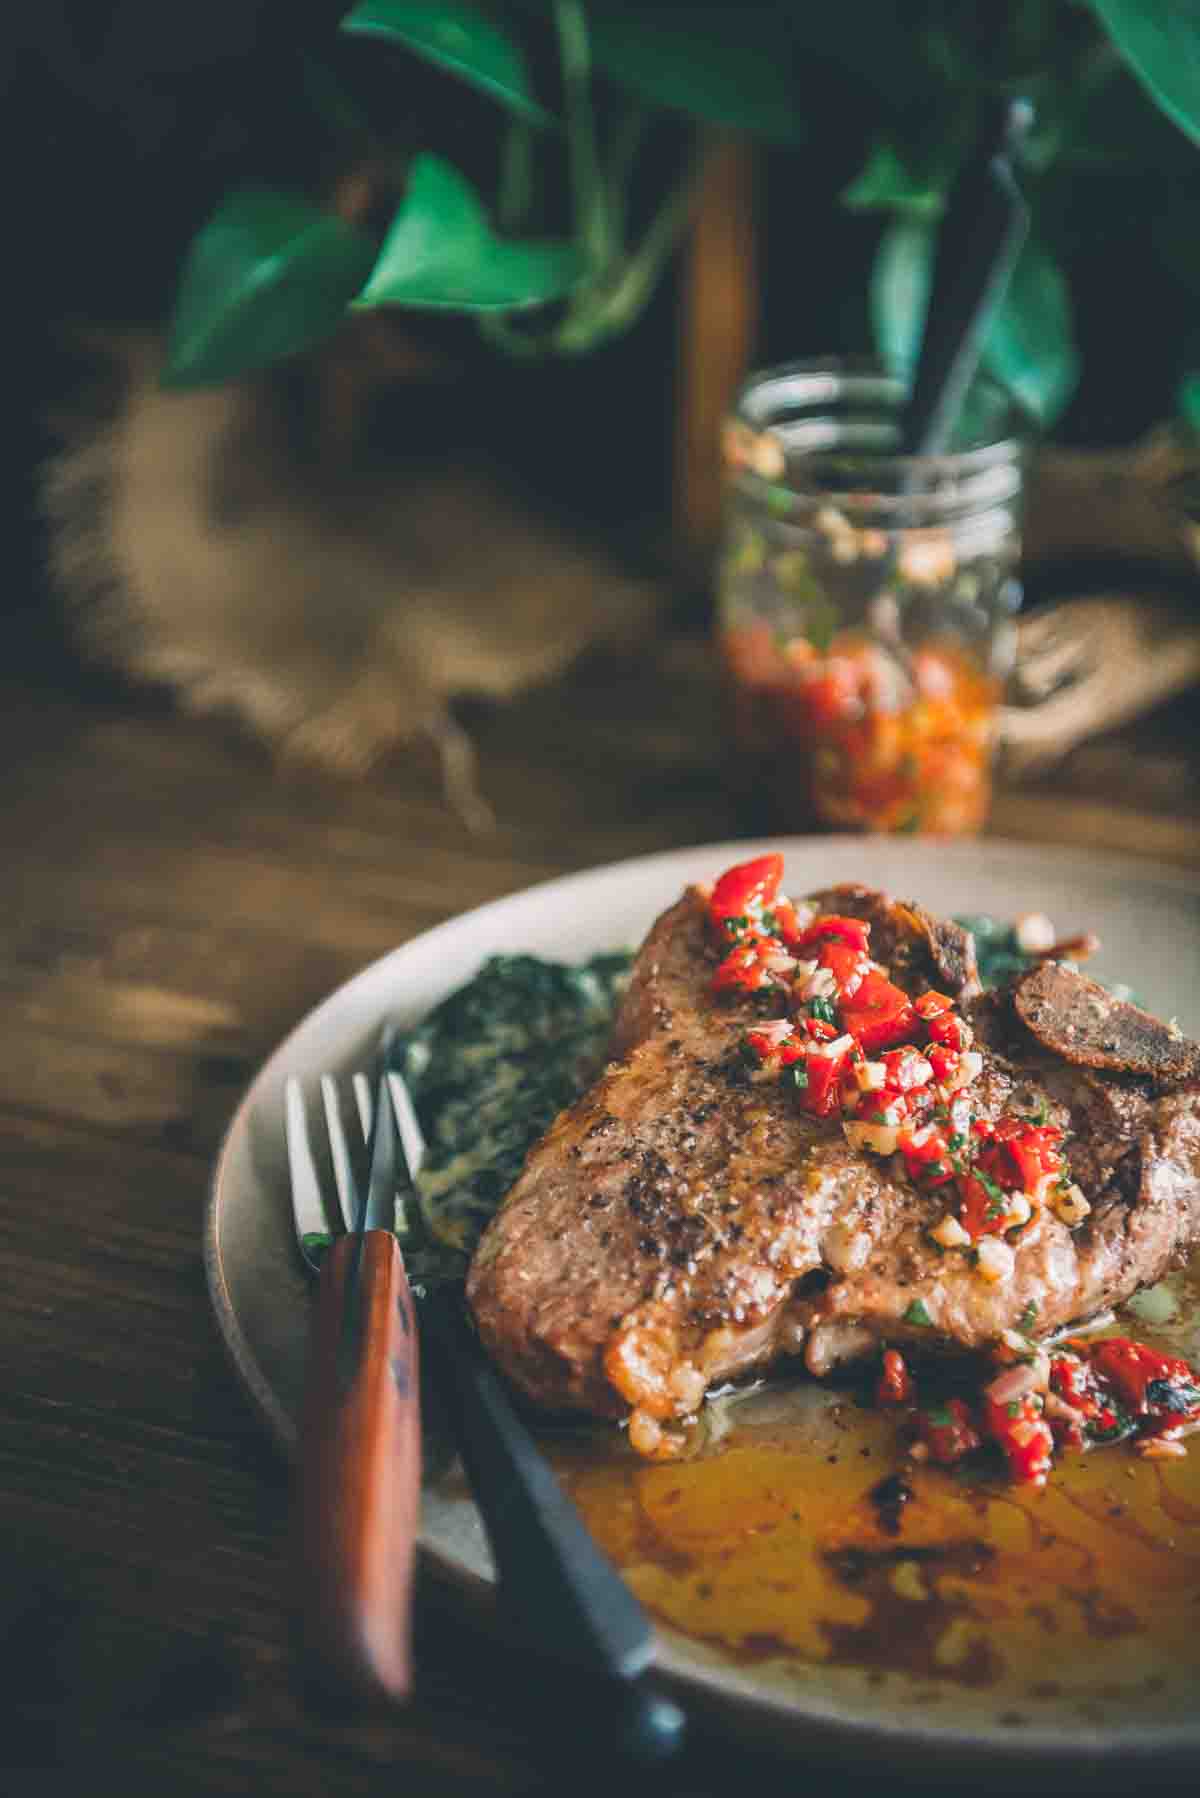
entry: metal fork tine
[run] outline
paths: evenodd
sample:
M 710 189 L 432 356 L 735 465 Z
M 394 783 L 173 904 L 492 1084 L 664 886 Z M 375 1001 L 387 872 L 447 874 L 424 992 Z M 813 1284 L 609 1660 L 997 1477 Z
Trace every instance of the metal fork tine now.
M 425 1146 L 423 1135 L 407 1086 L 401 1075 L 394 1071 L 389 1071 L 387 1081 L 403 1152 L 410 1179 L 414 1180 L 419 1172 L 424 1158 Z
M 358 1113 L 359 1121 L 364 1142 L 369 1142 L 373 1115 L 373 1099 L 370 1081 L 364 1073 L 358 1072 L 353 1077 L 353 1091 Z
M 299 1239 L 311 1236 L 328 1236 L 329 1223 L 322 1196 L 321 1182 L 311 1148 L 302 1087 L 296 1077 L 289 1077 L 285 1084 L 285 1135 L 294 1215 Z
M 351 1231 L 356 1227 L 359 1204 L 357 1182 L 343 1124 L 337 1084 L 331 1075 L 322 1075 L 320 1082 L 335 1182 L 341 1212 L 346 1229 Z

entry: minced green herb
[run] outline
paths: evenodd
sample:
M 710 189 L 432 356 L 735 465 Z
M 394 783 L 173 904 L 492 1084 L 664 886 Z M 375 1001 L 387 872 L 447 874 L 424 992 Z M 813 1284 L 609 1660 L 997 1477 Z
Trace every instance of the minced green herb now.
M 1147 1399 L 1152 1407 L 1159 1408 L 1175 1413 L 1188 1413 L 1200 1404 L 1200 1388 L 1186 1381 L 1171 1379 L 1159 1379 L 1148 1382 L 1146 1389 Z
M 1097 1443 L 1108 1444 L 1121 1440 L 1135 1432 L 1136 1422 L 1125 1407 L 1113 1397 L 1105 1399 L 1105 1407 L 1101 1415 L 1109 1414 L 1112 1420 L 1105 1428 L 1097 1418 L 1088 1419 L 1084 1425 L 1084 1432 L 1088 1439 Z
M 1008 1208 L 1008 1199 L 1004 1191 L 995 1180 L 975 1164 L 971 1170 L 973 1176 L 982 1187 L 990 1200 L 985 1213 L 989 1218 L 1003 1215 Z
M 932 1320 L 923 1301 L 918 1297 L 912 1301 L 903 1314 L 903 1320 L 916 1326 L 925 1327 L 932 1327 Z

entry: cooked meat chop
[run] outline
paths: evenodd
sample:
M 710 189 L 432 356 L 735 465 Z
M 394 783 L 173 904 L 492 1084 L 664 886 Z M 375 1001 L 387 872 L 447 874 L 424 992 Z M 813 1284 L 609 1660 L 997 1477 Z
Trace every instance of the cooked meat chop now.
M 975 1029 L 985 1068 L 970 1090 L 976 1116 L 1046 1107 L 1050 1120 L 1068 1129 L 1068 1165 L 1094 1209 L 1074 1231 L 1043 1207 L 1017 1244 L 1012 1278 L 990 1285 L 962 1253 L 941 1253 L 926 1234 L 948 1206 L 945 1192 L 917 1190 L 893 1163 L 849 1146 L 838 1121 L 809 1118 L 780 1083 L 755 1081 L 738 1048 L 753 1007 L 709 992 L 717 955 L 708 938 L 705 894 L 694 888 L 658 920 L 641 950 L 613 1032 L 616 1061 L 531 1150 L 520 1178 L 480 1240 L 466 1292 L 485 1345 L 517 1386 L 541 1405 L 620 1416 L 631 1408 L 658 1419 L 692 1412 L 710 1384 L 798 1352 L 816 1374 L 883 1341 L 977 1349 L 1035 1313 L 1039 1336 L 1091 1315 L 1161 1277 L 1200 1237 L 1200 1096 L 1195 1045 L 1079 974 L 1056 965 L 1033 968 L 1007 994 L 979 994 L 971 940 L 958 927 L 858 886 L 842 886 L 811 896 L 818 910 L 869 919 L 872 953 L 913 996 L 931 986 L 954 997 Z M 919 1298 L 929 1325 L 905 1318 Z

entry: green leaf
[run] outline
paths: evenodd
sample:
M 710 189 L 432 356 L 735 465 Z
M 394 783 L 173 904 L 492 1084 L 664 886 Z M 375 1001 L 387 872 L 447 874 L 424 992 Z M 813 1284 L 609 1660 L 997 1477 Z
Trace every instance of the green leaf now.
M 423 59 L 469 83 L 520 116 L 541 126 L 551 122 L 549 113 L 533 99 L 523 52 L 507 33 L 475 5 L 454 0 L 360 0 L 341 21 L 340 30 L 350 35 L 380 38 L 406 48 Z
M 1053 423 L 1068 402 L 1079 378 L 1079 361 L 1073 338 L 1070 299 L 1063 274 L 1046 248 L 1031 238 L 1022 249 L 1006 292 L 986 333 L 981 361 L 983 369 L 998 382 L 1044 427 Z M 871 276 L 871 318 L 877 349 L 890 370 L 904 376 L 912 375 L 928 304 L 936 228 L 932 220 L 907 217 L 891 221 L 881 239 Z
M 590 8 L 589 23 L 592 62 L 617 83 L 654 105 L 725 127 L 750 132 L 780 143 L 793 145 L 809 141 L 804 95 L 803 66 L 778 6 L 699 4 L 682 9 L 663 0 L 620 0 Z
M 170 328 L 164 383 L 170 387 L 222 382 L 310 347 L 334 331 L 370 269 L 375 251 L 370 241 L 351 226 L 298 195 L 259 185 L 233 191 L 194 238 L 184 263 Z
M 901 218 L 892 220 L 884 230 L 877 249 L 870 280 L 870 315 L 877 350 L 890 371 L 903 376 L 911 376 L 919 347 L 929 297 L 935 229 L 932 220 Z
M 935 216 L 942 207 L 942 196 L 934 187 L 912 174 L 904 164 L 891 142 L 885 139 L 875 143 L 863 168 L 841 195 L 844 204 L 854 210 L 893 209 L 923 217 Z
M 915 1326 L 922 1327 L 932 1327 L 932 1320 L 922 1299 L 918 1297 L 911 1302 L 903 1314 L 903 1320 Z
M 1079 376 L 1079 359 L 1073 336 L 1071 305 L 1066 281 L 1059 266 L 1044 246 L 1031 237 L 1022 249 L 1006 293 L 988 331 L 983 348 L 983 366 L 1046 428 L 1061 415 L 1074 390 Z
M 1094 55 L 1073 84 L 1063 83 L 1054 95 L 1055 113 L 1047 107 L 1039 115 L 1037 129 L 1058 129 L 1060 154 L 1068 171 L 1128 176 L 1139 169 L 1155 173 L 1161 179 L 1186 176 L 1194 168 L 1195 146 L 1156 105 L 1113 44 L 1102 41 L 1098 48 L 1104 56 Z
M 1157 0 L 1157 4 L 1147 4 L 1145 0 L 1093 0 L 1094 9 L 1115 45 L 1161 110 L 1194 141 L 1200 144 L 1200 0 Z
M 507 311 L 543 304 L 566 294 L 582 277 L 584 261 L 574 245 L 556 241 L 515 241 L 498 238 L 474 189 L 451 164 L 427 152 L 412 162 L 406 193 L 394 217 L 373 270 L 353 306 L 363 309 L 399 305 L 470 312 Z
M 676 0 L 596 0 L 588 11 L 593 63 L 617 83 L 655 105 L 788 145 L 812 142 L 811 97 L 817 84 L 870 88 L 875 110 L 880 101 L 896 112 L 927 89 L 928 75 L 910 22 L 880 0 L 842 0 L 837 8 L 797 5 L 794 0 L 701 0 L 684 7 Z

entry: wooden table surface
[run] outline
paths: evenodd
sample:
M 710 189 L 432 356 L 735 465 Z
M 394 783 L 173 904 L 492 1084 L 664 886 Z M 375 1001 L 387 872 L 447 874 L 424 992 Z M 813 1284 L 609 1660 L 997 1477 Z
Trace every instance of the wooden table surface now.
M 418 1621 L 419 1692 L 411 1708 L 381 1721 L 342 1723 L 305 1710 L 293 1689 L 289 1651 L 288 1479 L 235 1384 L 209 1310 L 199 1248 L 208 1176 L 222 1130 L 254 1068 L 305 1011 L 366 962 L 456 912 L 564 871 L 667 847 L 750 833 L 722 786 L 717 700 L 703 655 L 686 647 L 639 671 L 597 664 L 547 691 L 472 722 L 497 831 L 473 839 L 443 805 L 433 761 L 417 751 L 353 785 L 277 771 L 258 748 L 218 724 L 179 718 L 164 701 L 44 668 L 9 670 L 0 702 L 6 902 L 0 923 L 0 987 L 7 1007 L 0 1100 L 4 1297 L 0 1309 L 0 1633 L 7 1651 L 0 1787 L 7 1792 L 161 1789 L 165 1793 L 526 1793 L 585 1787 L 561 1700 L 423 1596 Z M 1200 868 L 1200 760 L 1187 701 L 1137 729 L 1079 750 L 1066 771 L 997 797 L 993 828 L 1002 835 L 1115 849 Z M 723 1793 L 749 1773 L 796 1779 L 736 1746 L 699 1736 L 657 1792 Z

